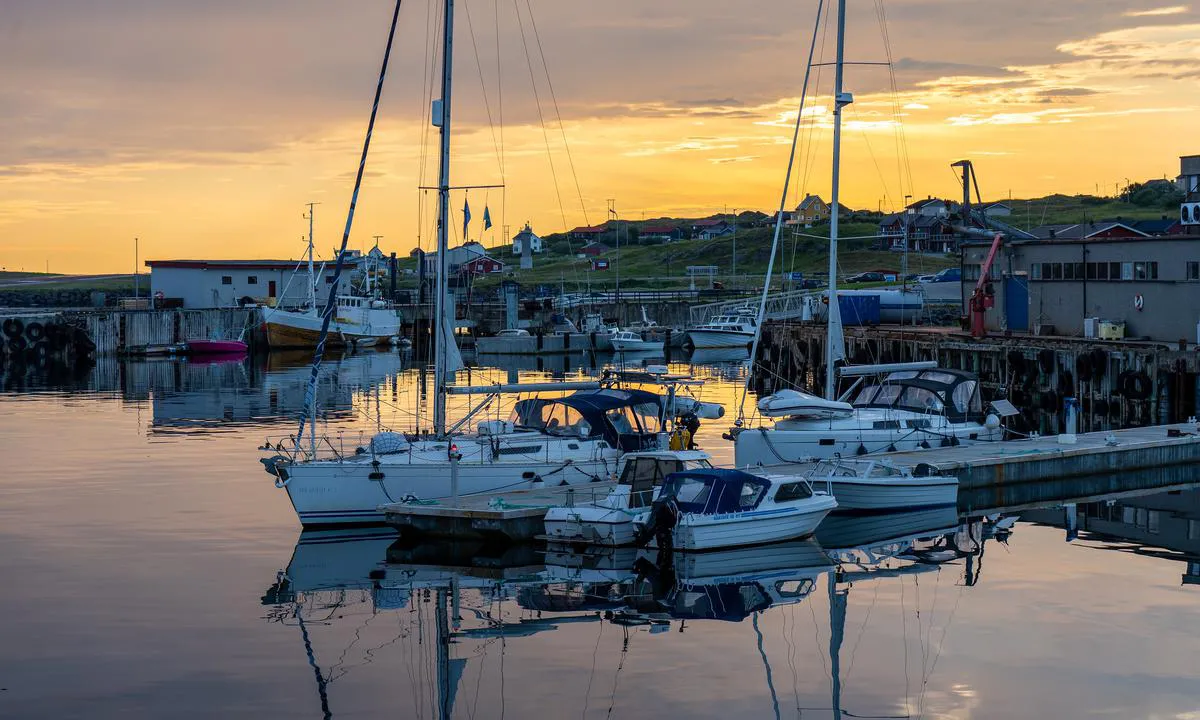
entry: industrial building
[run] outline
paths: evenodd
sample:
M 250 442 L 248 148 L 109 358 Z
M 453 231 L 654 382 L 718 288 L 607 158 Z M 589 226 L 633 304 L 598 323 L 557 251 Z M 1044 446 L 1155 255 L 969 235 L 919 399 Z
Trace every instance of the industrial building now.
M 291 260 L 150 260 L 145 262 L 151 271 L 151 292 L 156 301 L 162 305 L 192 309 L 231 307 L 238 305 L 243 298 L 250 298 L 255 302 L 282 307 L 294 307 L 305 303 L 309 296 L 307 268 L 303 261 Z M 325 267 L 318 282 L 318 303 L 322 304 L 334 277 L 331 263 Z M 348 278 L 347 268 L 343 277 Z M 349 286 L 344 279 L 343 287 Z

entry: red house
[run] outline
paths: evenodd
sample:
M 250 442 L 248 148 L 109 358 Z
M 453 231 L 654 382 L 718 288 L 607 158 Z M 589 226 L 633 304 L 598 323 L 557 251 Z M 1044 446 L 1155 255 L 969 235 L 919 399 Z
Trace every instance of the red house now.
M 569 239 L 574 240 L 581 240 L 586 242 L 595 241 L 604 231 L 604 227 L 600 226 L 579 226 L 570 231 L 569 235 Z
M 609 249 L 606 245 L 596 242 L 591 242 L 579 250 L 580 254 L 593 257 L 600 255 L 608 251 Z
M 503 272 L 505 267 L 504 263 L 500 261 L 485 255 L 476 258 L 459 266 L 458 272 L 462 275 L 469 276 L 477 276 Z
M 607 259 L 597 258 L 592 260 L 591 265 L 591 269 L 594 271 L 608 270 L 610 266 L 610 261 Z

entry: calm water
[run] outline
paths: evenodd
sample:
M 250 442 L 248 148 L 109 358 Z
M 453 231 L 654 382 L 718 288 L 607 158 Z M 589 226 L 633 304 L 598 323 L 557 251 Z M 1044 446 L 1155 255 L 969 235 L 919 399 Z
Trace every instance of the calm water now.
M 818 539 L 761 552 L 721 553 L 676 563 L 668 572 L 629 572 L 633 554 L 587 559 L 515 551 L 498 557 L 477 546 L 408 547 L 379 532 L 302 533 L 288 502 L 256 461 L 263 438 L 291 433 L 307 373 L 302 358 L 273 357 L 265 364 L 105 363 L 88 373 L 44 385 L 10 381 L 0 400 L 0 579 L 0 717 L 315 717 L 492 718 L 833 717 L 836 703 L 847 716 L 990 718 L 1035 717 L 1200 718 L 1200 504 L 1197 490 L 1121 496 L 981 520 L 946 511 L 833 523 Z M 331 363 L 321 381 L 322 429 L 349 445 L 377 423 L 409 428 L 421 393 L 421 377 L 392 354 L 371 354 Z M 732 401 L 744 368 L 735 362 L 698 367 L 704 399 Z M 594 372 L 558 359 L 517 369 L 477 371 L 474 380 L 581 376 Z M 721 420 L 702 428 L 700 443 L 723 459 Z M 829 553 L 844 561 L 834 573 Z

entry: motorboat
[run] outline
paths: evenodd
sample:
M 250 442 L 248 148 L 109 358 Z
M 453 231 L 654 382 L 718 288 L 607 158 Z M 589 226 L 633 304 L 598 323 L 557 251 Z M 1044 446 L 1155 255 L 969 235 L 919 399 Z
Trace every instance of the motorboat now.
M 906 509 L 953 507 L 957 504 L 958 478 L 952 475 L 943 475 L 930 465 L 921 464 L 912 469 L 895 466 L 881 459 L 848 459 L 837 458 L 816 461 L 809 464 L 789 466 L 796 475 L 804 477 L 816 486 L 828 486 L 838 502 L 839 511 L 888 511 Z
M 261 460 L 280 488 L 285 489 L 303 525 L 385 522 L 383 507 L 391 503 L 451 499 L 455 489 L 462 496 L 533 487 L 540 482 L 558 485 L 590 483 L 610 477 L 624 452 L 650 450 L 665 445 L 663 426 L 665 398 L 649 391 L 605 388 L 578 391 L 557 399 L 533 397 L 517 401 L 509 419 L 478 422 L 475 433 L 451 433 L 441 436 L 413 436 L 391 432 L 379 432 L 365 446 L 347 452 L 325 444 L 285 441 L 263 448 L 274 454 Z M 561 384 L 527 388 L 529 392 L 559 388 Z
M 613 349 L 619 352 L 628 351 L 663 351 L 665 342 L 661 340 L 645 340 L 640 333 L 625 329 L 610 336 Z
M 507 329 L 503 329 L 496 333 L 496 337 L 529 337 L 530 333 L 526 329 L 518 328 L 511 328 Z
M 633 545 L 636 535 L 634 516 L 649 507 L 666 477 L 678 471 L 711 468 L 710 456 L 702 451 L 690 450 L 660 451 L 629 453 L 621 459 L 622 466 L 617 485 L 603 499 L 567 506 L 550 508 L 544 519 L 547 540 L 554 542 L 566 542 L 608 546 Z
M 695 349 L 726 348 L 736 348 L 747 347 L 754 341 L 758 321 L 751 315 L 723 315 L 688 331 L 688 336 Z
M 673 474 L 666 480 L 658 498 L 651 508 L 639 514 L 634 522 L 643 538 L 670 530 L 675 548 L 686 551 L 705 550 L 776 542 L 810 536 L 827 514 L 839 505 L 830 492 L 815 490 L 807 479 L 796 476 L 760 476 L 737 470 L 715 468 L 682 471 Z
M 1000 440 L 1003 433 L 998 415 L 985 411 L 978 377 L 972 372 L 935 368 L 892 371 L 879 380 L 860 387 L 850 402 L 825 399 L 799 391 L 783 390 L 758 400 L 760 416 L 779 419 L 770 427 L 735 429 L 735 467 L 742 468 L 803 462 L 811 458 L 853 457 L 882 452 L 905 451 Z

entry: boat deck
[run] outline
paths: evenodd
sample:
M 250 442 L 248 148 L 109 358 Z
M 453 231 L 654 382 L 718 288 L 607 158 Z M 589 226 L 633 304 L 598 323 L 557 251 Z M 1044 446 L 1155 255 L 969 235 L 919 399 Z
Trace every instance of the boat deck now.
M 460 538 L 500 538 L 520 542 L 532 540 L 543 533 L 543 519 L 549 508 L 597 501 L 607 496 L 614 486 L 615 482 L 596 482 L 582 485 L 558 486 L 493 494 L 460 497 L 458 501 L 429 501 L 425 503 L 395 503 L 384 506 L 386 522 L 404 532 L 433 537 Z

